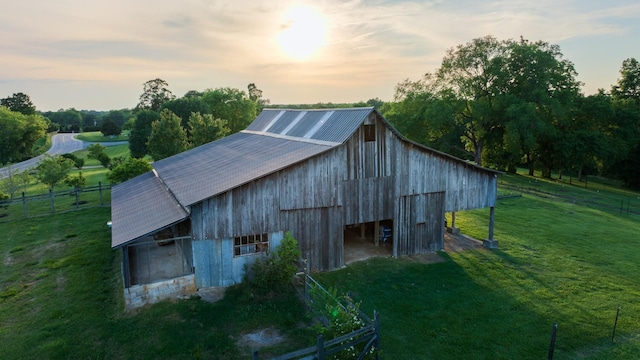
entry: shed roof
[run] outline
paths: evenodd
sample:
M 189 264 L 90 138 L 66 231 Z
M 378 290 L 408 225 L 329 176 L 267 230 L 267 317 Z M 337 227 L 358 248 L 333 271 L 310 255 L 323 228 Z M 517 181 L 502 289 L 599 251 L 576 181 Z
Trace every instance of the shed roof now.
M 112 187 L 112 248 L 121 245 L 131 240 L 147 235 L 156 230 L 178 222 L 190 215 L 185 208 L 181 206 L 154 171 L 151 171 Z

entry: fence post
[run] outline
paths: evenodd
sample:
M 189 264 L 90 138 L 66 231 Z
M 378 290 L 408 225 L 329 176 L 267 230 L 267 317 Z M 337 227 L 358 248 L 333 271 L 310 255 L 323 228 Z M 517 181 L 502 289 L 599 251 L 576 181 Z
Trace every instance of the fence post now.
M 24 217 L 27 218 L 27 210 L 25 194 L 26 193 L 22 192 L 22 197 L 23 207 Z
M 102 189 L 101 182 L 99 182 L 99 190 L 100 200 L 100 204 L 101 206 L 104 205 L 103 198 L 103 194 Z
M 51 206 L 51 212 L 54 213 L 55 213 L 54 199 L 54 195 L 52 189 L 49 189 L 50 200 Z
M 619 314 L 620 310 L 620 305 L 617 309 L 615 320 L 613 328 L 611 340 L 613 344 L 614 341 L 615 333 L 616 331 Z
M 375 309 L 374 312 L 374 323 L 376 340 L 375 341 L 375 356 L 376 360 L 379 360 L 380 348 L 381 350 L 380 341 L 380 327 L 379 314 Z
M 317 342 L 317 352 L 318 360 L 325 360 L 324 347 L 324 342 L 323 337 L 322 335 L 318 335 Z
M 557 330 L 557 323 L 554 323 L 552 328 L 552 332 L 549 350 L 548 355 L 548 360 L 552 360 L 555 347 L 556 336 Z

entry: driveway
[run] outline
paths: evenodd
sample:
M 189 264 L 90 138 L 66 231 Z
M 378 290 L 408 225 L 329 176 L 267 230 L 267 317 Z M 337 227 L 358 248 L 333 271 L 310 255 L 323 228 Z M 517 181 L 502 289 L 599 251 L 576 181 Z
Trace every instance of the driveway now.
M 77 133 L 65 133 L 52 136 L 52 146 L 46 153 L 52 156 L 68 153 L 72 153 L 76 151 L 84 149 L 93 144 L 98 144 L 94 142 L 86 142 L 76 139 Z M 45 155 L 41 155 L 23 162 L 11 165 L 12 170 L 16 172 L 20 172 L 36 166 Z M 128 144 L 127 140 L 120 142 L 97 142 L 105 146 L 112 146 Z M 0 168 L 0 179 L 4 178 L 8 176 L 8 167 Z

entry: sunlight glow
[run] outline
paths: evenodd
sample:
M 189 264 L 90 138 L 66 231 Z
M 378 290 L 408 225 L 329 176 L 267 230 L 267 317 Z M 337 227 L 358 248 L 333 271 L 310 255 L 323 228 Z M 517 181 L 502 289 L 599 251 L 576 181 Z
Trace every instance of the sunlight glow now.
M 323 15 L 318 11 L 312 8 L 305 6 L 297 6 L 288 11 L 285 16 L 281 31 L 278 35 L 278 42 L 287 55 L 296 60 L 301 61 L 306 60 L 316 54 L 325 43 L 327 30 L 326 21 Z

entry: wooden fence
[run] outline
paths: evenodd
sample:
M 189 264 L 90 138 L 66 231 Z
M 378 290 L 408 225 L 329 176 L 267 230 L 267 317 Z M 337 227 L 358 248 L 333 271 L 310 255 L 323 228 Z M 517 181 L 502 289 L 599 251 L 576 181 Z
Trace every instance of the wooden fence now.
M 24 192 L 18 197 L 12 199 L 0 201 L 0 221 L 9 221 L 21 218 L 25 218 L 54 213 L 58 213 L 90 207 L 110 205 L 110 185 L 104 185 L 100 182 L 97 186 L 82 188 L 78 188 L 55 192 L 50 190 L 48 193 L 26 196 Z
M 358 309 L 358 315 L 364 326 L 351 332 L 333 339 L 325 340 L 323 336 L 319 334 L 315 345 L 279 356 L 271 358 L 273 360 L 290 360 L 294 359 L 303 360 L 317 360 L 334 359 L 338 354 L 347 350 L 358 349 L 353 358 L 358 360 L 367 359 L 379 359 L 380 347 L 380 325 L 379 314 L 375 310 L 373 320 Z M 332 302 L 346 311 L 349 306 L 353 306 L 352 303 L 345 305 L 336 298 L 307 273 L 304 273 L 305 278 L 304 287 L 304 296 L 306 304 L 311 308 L 318 308 L 319 303 Z M 257 350 L 253 352 L 252 360 L 260 360 L 259 353 Z M 326 319 L 318 319 L 328 325 Z

